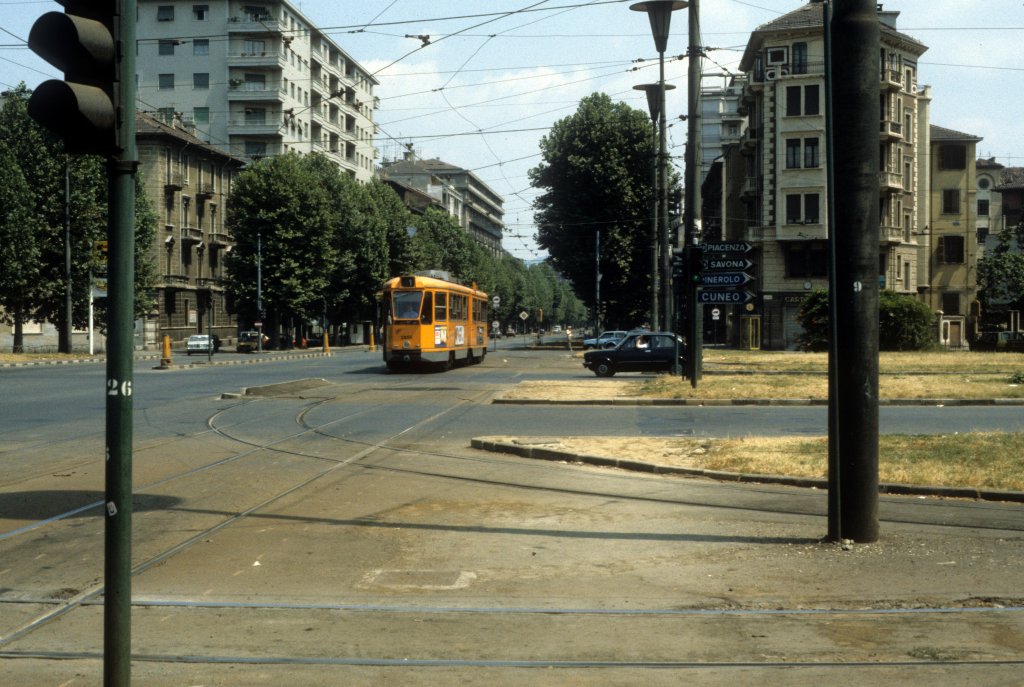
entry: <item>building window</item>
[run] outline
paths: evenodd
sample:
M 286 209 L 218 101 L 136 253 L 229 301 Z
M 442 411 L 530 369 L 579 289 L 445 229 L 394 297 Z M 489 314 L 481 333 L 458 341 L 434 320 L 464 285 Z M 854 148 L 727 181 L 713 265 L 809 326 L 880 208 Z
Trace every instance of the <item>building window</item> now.
M 196 124 L 204 124 L 209 123 L 209 107 L 195 107 L 193 110 L 193 119 Z
M 984 190 L 988 189 L 990 185 L 990 182 L 988 178 L 983 177 L 979 178 L 977 184 L 979 189 Z
M 193 56 L 209 56 L 209 39 L 195 39 L 193 42 Z
M 942 208 L 941 212 L 944 214 L 959 214 L 960 210 L 960 193 L 959 189 L 946 189 L 942 191 Z
M 961 236 L 943 236 L 939 238 L 937 250 L 938 252 L 937 261 L 941 264 L 964 264 L 964 238 Z
M 209 5 L 193 5 L 192 10 L 194 19 L 197 21 L 203 21 L 207 20 L 209 12 Z
M 800 168 L 800 139 L 786 139 L 786 168 L 789 169 Z
M 945 170 L 959 170 L 966 169 L 966 146 L 962 145 L 942 145 L 940 148 L 940 164 L 939 168 Z
M 799 86 L 787 86 L 786 91 L 786 116 L 820 115 L 820 88 L 818 84 Z
M 787 63 L 787 48 L 783 47 L 767 48 L 767 61 L 769 65 L 781 65 Z
M 259 141 L 245 141 L 245 155 L 251 157 L 266 156 L 266 143 Z
M 978 199 L 977 204 L 977 215 L 980 217 L 987 217 L 989 214 L 989 199 Z
M 960 315 L 960 294 L 957 292 L 948 292 L 942 294 L 942 310 L 944 314 L 951 315 Z
M 794 278 L 823 277 L 827 276 L 827 253 L 825 245 L 811 244 L 809 245 L 801 245 L 788 248 L 786 252 L 786 265 L 787 277 Z
M 170 56 L 174 55 L 174 48 L 177 42 L 173 40 L 159 40 L 158 45 L 158 54 L 161 56 Z
M 193 88 L 197 90 L 204 90 L 209 89 L 209 73 L 193 73 Z
M 820 222 L 820 197 L 818 193 L 812 193 L 800 194 L 786 194 L 786 224 L 816 224 Z
M 170 74 L 158 74 L 158 81 L 159 89 L 164 90 L 174 90 L 174 74 L 172 73 Z
M 266 124 L 266 109 L 262 108 L 249 108 L 245 110 L 245 123 L 248 125 L 262 125 Z
M 804 141 L 804 168 L 817 168 L 819 165 L 819 142 L 817 138 L 806 138 Z
M 792 55 L 791 72 L 794 74 L 807 74 L 807 42 L 797 42 L 792 45 Z
M 169 6 L 166 5 L 157 7 L 157 21 L 161 22 L 174 20 L 174 5 Z

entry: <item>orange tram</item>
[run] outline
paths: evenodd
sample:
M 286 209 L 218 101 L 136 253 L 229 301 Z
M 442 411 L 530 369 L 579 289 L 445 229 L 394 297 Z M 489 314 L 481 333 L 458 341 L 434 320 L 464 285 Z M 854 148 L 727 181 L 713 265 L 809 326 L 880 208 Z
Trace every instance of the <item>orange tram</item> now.
M 468 287 L 453 281 L 446 272 L 431 272 L 392 278 L 385 283 L 380 302 L 383 331 L 382 342 L 383 358 L 389 369 L 396 370 L 423 364 L 432 364 L 447 370 L 458 364 L 480 363 L 486 355 L 488 343 L 488 296 L 473 285 Z

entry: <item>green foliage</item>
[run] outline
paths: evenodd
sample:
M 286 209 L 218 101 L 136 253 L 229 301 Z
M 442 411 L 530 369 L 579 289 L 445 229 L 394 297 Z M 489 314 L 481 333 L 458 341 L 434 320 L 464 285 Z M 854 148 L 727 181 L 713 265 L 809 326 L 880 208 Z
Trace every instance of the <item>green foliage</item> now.
M 913 297 L 899 294 L 891 291 L 882 291 L 879 295 L 879 349 L 889 351 L 925 350 L 932 346 L 934 339 L 934 315 L 927 305 Z M 828 293 L 822 289 L 809 293 L 802 304 L 798 317 L 803 329 L 800 339 L 801 348 L 815 352 L 828 350 L 830 333 L 829 326 Z
M 1024 372 L 1017 372 L 1010 376 L 1012 377 L 1008 380 L 1010 384 L 1024 384 Z
M 575 114 L 557 122 L 540 143 L 543 162 L 530 171 L 532 185 L 542 191 L 535 201 L 535 216 L 538 226 L 538 244 L 549 251 L 551 266 L 568 279 L 589 305 L 595 304 L 595 237 L 600 230 L 601 295 L 609 323 L 631 325 L 648 318 L 652 275 L 649 268 L 651 251 L 650 220 L 653 197 L 651 180 L 654 161 L 653 127 L 647 114 L 611 100 L 607 95 L 596 93 L 582 100 Z M 679 184 L 674 173 L 669 185 L 674 190 Z
M 65 322 L 67 277 L 65 269 L 65 176 L 68 180 L 71 256 L 72 324 L 79 328 L 87 324 L 90 289 L 89 274 L 93 267 L 93 243 L 107 238 L 108 188 L 106 167 L 102 159 L 94 156 L 67 156 L 59 140 L 33 121 L 26 112 L 30 90 L 22 84 L 5 94 L 0 112 L 0 147 L 6 151 L 6 157 L 0 161 L 8 193 L 17 194 L 17 199 L 4 199 L 5 219 L 21 214 L 23 231 L 16 241 L 13 235 L 7 245 L 17 248 L 11 258 L 21 262 L 5 264 L 3 271 L 29 282 L 22 288 L 17 307 L 12 303 L 2 304 L 10 319 L 48 320 L 61 329 Z M 152 289 L 155 282 L 155 266 L 151 261 L 151 245 L 156 227 L 157 217 L 137 180 L 136 189 L 135 268 L 135 312 L 140 315 L 152 308 Z M 98 302 L 99 320 L 102 329 L 104 302 Z
M 1024 223 L 1000 233 L 997 246 L 978 261 L 978 282 L 984 317 L 992 313 L 994 304 L 1007 304 L 1010 309 L 1024 309 L 1024 235 Z M 997 321 L 987 322 L 986 326 L 994 327 L 1005 323 L 1005 319 L 1001 318 Z

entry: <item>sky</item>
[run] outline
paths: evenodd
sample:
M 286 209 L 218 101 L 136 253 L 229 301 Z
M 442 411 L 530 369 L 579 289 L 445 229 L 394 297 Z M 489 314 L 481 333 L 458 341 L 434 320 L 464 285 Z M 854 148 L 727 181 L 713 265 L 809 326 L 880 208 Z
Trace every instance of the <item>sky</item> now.
M 658 58 L 646 13 L 629 10 L 635 0 L 353 0 L 294 0 L 293 4 L 381 82 L 374 92 L 379 97 L 377 150 L 381 160 L 398 159 L 410 143 L 420 158 L 437 158 L 471 170 L 504 198 L 506 229 L 503 245 L 510 253 L 525 260 L 545 257 L 535 242 L 531 203 L 537 192 L 529 186 L 528 170 L 540 162 L 538 142 L 555 122 L 573 114 L 582 98 L 599 91 L 647 113 L 646 98 L 632 86 L 658 81 Z M 918 84 L 932 86 L 931 123 L 981 137 L 977 154 L 1009 166 L 1024 166 L 1024 52 L 1019 43 L 1024 31 L 1024 3 L 1020 0 L 893 0 L 883 3 L 886 10 L 900 12 L 897 29 L 929 46 L 919 65 Z M 700 0 L 700 41 L 707 55 L 702 64 L 704 86 L 724 84 L 724 74 L 735 71 L 753 29 L 805 4 L 802 0 Z M 35 18 L 49 11 L 64 11 L 50 0 L 0 0 L 0 88 L 10 88 L 23 81 L 30 87 L 62 74 L 29 51 L 25 42 Z M 677 88 L 667 94 L 668 140 L 674 163 L 682 173 L 686 125 L 678 117 L 686 113 L 687 61 L 683 59 L 688 41 L 688 9 L 674 12 L 666 55 L 666 81 Z

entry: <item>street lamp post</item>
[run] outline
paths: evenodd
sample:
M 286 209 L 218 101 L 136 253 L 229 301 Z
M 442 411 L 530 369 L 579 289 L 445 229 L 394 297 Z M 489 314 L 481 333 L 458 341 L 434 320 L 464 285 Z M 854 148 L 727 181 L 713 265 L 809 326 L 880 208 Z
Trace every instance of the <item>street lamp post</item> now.
M 260 354 L 263 352 L 263 340 L 262 317 L 263 319 L 262 296 L 261 243 L 261 233 L 258 233 L 257 240 L 257 320 L 258 325 L 257 328 L 257 349 Z
M 671 272 L 670 264 L 668 202 L 668 162 L 666 132 L 665 90 L 664 54 L 667 47 L 672 11 L 687 7 L 689 3 L 682 0 L 646 0 L 630 5 L 631 10 L 647 13 L 659 58 L 659 80 L 658 84 L 659 118 L 659 159 L 660 178 L 658 219 L 661 225 L 660 236 L 662 303 L 665 313 L 664 326 L 667 331 L 675 328 L 674 307 L 672 301 Z
M 652 284 L 651 313 L 651 328 L 656 331 L 661 329 L 659 294 L 661 283 L 659 276 L 659 207 L 661 200 L 661 187 L 659 183 L 659 171 L 661 156 L 659 140 L 659 121 L 663 103 L 662 86 L 666 90 L 672 90 L 676 86 L 660 83 L 633 86 L 634 90 L 641 90 L 645 92 L 647 99 L 649 111 L 654 128 L 653 148 L 655 152 L 652 168 L 652 181 L 651 246 L 652 260 L 651 264 Z

